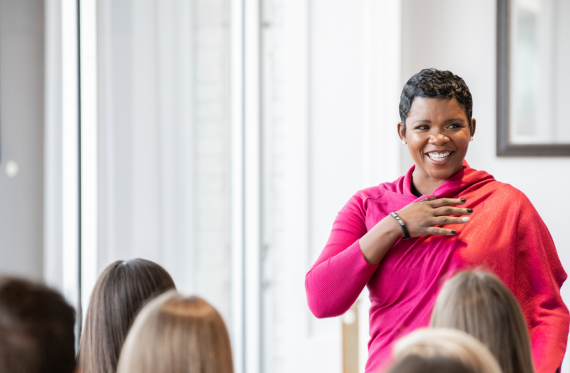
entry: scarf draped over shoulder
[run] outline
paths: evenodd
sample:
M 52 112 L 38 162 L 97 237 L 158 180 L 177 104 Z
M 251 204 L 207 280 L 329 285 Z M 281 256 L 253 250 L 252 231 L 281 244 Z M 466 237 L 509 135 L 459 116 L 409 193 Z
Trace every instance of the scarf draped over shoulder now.
M 560 294 L 560 289 L 567 276 L 560 262 L 551 235 L 534 207 L 524 194 L 510 185 L 496 181 L 490 174 L 470 168 L 465 161 L 462 169 L 434 191 L 433 196 L 440 198 L 464 198 L 468 201 L 462 207 L 474 209 L 470 221 L 464 225 L 448 225 L 444 227 L 457 230 L 456 236 L 427 236 L 397 241 L 378 265 L 367 264 L 360 249 L 358 240 L 387 215 L 428 196 L 417 197 L 410 191 L 414 167 L 404 176 L 391 183 L 386 183 L 357 192 L 340 211 L 334 223 L 328 242 L 316 262 L 306 276 L 305 286 L 309 306 L 314 315 L 320 318 L 338 316 L 347 311 L 356 300 L 365 286 L 369 289 L 371 303 L 369 355 L 366 372 L 376 371 L 390 360 L 392 344 L 400 337 L 419 327 L 427 326 L 435 299 L 444 281 L 459 271 L 477 268 L 493 271 L 516 296 L 523 310 L 530 332 L 535 366 L 538 373 L 553 373 L 560 365 L 565 353 L 569 327 L 569 314 Z

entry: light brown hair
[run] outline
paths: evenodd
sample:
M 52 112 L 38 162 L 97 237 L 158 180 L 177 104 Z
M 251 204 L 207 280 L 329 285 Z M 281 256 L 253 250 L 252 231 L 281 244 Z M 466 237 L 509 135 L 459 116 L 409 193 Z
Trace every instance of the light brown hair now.
M 6 277 L 0 277 L 0 372 L 21 373 L 40 373 L 44 372 L 65 373 L 72 373 L 75 369 L 75 337 L 74 333 L 75 319 L 75 311 L 64 299 L 61 294 L 41 284 L 30 282 L 26 280 Z
M 114 373 L 116 370 L 120 352 L 129 330 L 137 314 L 146 302 L 170 289 L 175 288 L 175 284 L 166 270 L 154 262 L 142 259 L 135 259 L 127 261 L 117 261 L 109 265 L 102 273 L 98 279 L 94 288 L 86 316 L 84 329 L 81 339 L 77 359 L 79 368 L 82 373 Z
M 462 330 L 473 336 L 486 345 L 496 358 L 504 373 L 535 373 L 532 358 L 532 353 L 528 329 L 521 308 L 515 297 L 499 278 L 493 274 L 481 271 L 465 271 L 454 276 L 444 285 L 436 301 L 431 319 L 431 326 L 453 328 Z
M 120 358 L 117 373 L 233 373 L 233 364 L 229 336 L 225 325 L 219 313 L 206 301 L 198 297 L 183 297 L 175 291 L 170 291 L 158 297 L 143 308 L 136 320 L 125 342 Z
M 415 331 L 400 339 L 394 346 L 394 358 L 396 364 L 410 356 L 418 356 L 427 359 L 450 358 L 458 361 L 475 373 L 502 373 L 499 365 L 493 356 L 485 346 L 473 337 L 464 332 L 456 329 L 436 328 L 423 328 Z

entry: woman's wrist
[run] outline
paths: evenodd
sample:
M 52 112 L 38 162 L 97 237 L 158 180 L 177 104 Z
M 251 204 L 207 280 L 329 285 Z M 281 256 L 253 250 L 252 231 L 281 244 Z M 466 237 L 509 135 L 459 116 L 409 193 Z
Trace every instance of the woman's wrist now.
M 388 215 L 374 226 L 371 230 L 362 237 L 359 242 L 362 253 L 369 264 L 378 264 L 396 241 L 403 236 L 402 229 L 395 219 Z
M 399 224 L 394 218 L 388 215 L 378 223 L 373 229 L 377 227 L 392 241 L 393 240 L 392 244 L 399 239 L 403 237 L 403 233 L 402 229 Z
M 402 230 L 404 238 L 402 239 L 407 240 L 410 238 L 410 233 L 405 223 L 396 212 L 391 212 L 389 215 L 397 221 L 400 226 L 400 227 Z

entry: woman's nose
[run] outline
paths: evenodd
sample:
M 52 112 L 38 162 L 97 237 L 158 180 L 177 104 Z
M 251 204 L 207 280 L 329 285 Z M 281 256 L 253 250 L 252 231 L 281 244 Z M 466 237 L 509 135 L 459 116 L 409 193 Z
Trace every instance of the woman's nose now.
M 429 143 L 435 145 L 442 145 L 450 141 L 449 137 L 446 136 L 440 133 L 438 134 L 434 134 L 430 136 Z

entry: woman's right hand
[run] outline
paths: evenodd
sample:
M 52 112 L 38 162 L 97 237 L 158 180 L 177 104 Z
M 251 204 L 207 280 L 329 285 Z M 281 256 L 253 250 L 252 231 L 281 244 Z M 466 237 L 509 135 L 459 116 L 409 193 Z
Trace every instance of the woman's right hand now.
M 468 215 L 472 213 L 472 209 L 454 207 L 466 203 L 465 199 L 455 199 L 430 197 L 423 200 L 410 204 L 395 213 L 404 221 L 411 237 L 416 237 L 428 235 L 455 235 L 455 230 L 442 228 L 436 226 L 450 224 L 464 224 L 469 221 L 469 217 L 456 217 L 450 215 Z M 399 238 L 403 237 L 403 231 L 400 225 L 392 216 L 387 216 L 379 222 L 359 240 L 360 248 L 367 262 L 371 264 L 378 264 L 390 248 Z
M 417 237 L 427 235 L 452 235 L 456 234 L 455 230 L 442 228 L 437 226 L 452 224 L 464 224 L 469 221 L 469 217 L 457 217 L 455 216 L 468 215 L 474 212 L 469 208 L 465 208 L 453 207 L 465 203 L 466 199 L 458 199 L 429 197 L 423 200 L 410 204 L 396 212 L 405 224 L 411 237 Z

